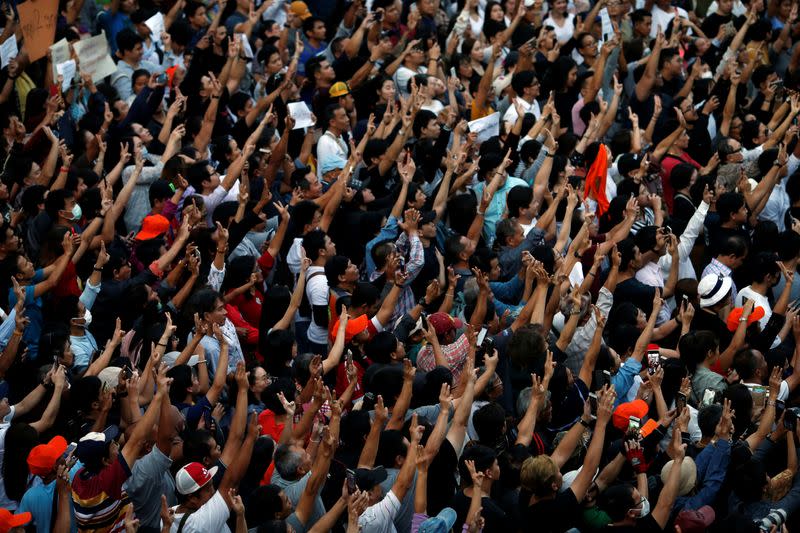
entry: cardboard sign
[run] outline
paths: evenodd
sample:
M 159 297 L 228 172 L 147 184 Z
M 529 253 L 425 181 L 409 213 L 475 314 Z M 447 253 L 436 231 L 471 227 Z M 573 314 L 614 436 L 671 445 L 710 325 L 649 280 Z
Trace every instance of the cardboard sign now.
M 58 74 L 56 66 L 71 59 L 70 47 L 68 41 L 64 38 L 49 47 L 54 79 Z
M 56 68 L 58 75 L 63 76 L 62 87 L 62 91 L 67 91 L 71 86 L 72 82 L 76 75 L 77 68 L 75 60 L 68 60 L 68 61 L 58 64 Z
M 164 17 L 162 13 L 159 12 L 150 18 L 145 21 L 145 23 L 151 31 L 151 37 L 153 41 L 157 42 L 161 42 L 161 33 L 165 31 Z
M 28 0 L 25 2 L 17 5 L 20 21 L 20 26 L 24 40 L 24 47 L 28 54 L 31 62 L 35 61 L 45 56 L 49 47 L 53 44 L 55 35 L 58 5 L 58 0 Z
M 104 78 L 112 74 L 116 71 L 116 65 L 111 58 L 104 30 L 100 35 L 80 40 L 73 45 L 76 53 L 80 60 L 80 72 L 91 74 L 93 82 L 97 83 Z
M 494 136 L 499 135 L 500 113 L 496 112 L 488 116 L 472 121 L 468 123 L 469 131 L 477 133 L 477 142 L 483 142 Z
M 10 35 L 0 46 L 0 67 L 4 68 L 9 64 L 10 60 L 14 59 L 18 54 L 18 49 L 16 39 L 14 35 Z
M 295 121 L 295 125 L 293 129 L 294 130 L 302 128 L 311 127 L 314 125 L 310 110 L 305 102 L 296 102 L 287 104 L 289 114 Z

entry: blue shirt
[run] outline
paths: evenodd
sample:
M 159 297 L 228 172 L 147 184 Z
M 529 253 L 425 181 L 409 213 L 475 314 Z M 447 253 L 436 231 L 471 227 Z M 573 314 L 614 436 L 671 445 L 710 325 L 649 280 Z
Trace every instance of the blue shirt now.
M 29 488 L 24 494 L 16 513 L 30 512 L 32 516 L 32 523 L 35 525 L 37 533 L 51 533 L 52 510 L 54 506 L 52 501 L 57 498 L 56 489 L 56 481 L 54 480 L 46 485 L 42 484 L 38 484 Z M 71 497 L 69 500 L 71 522 L 70 532 L 77 533 L 77 528 L 72 501 Z M 74 475 L 75 469 L 70 472 Z
M 504 183 L 495 193 L 484 215 L 484 221 L 483 236 L 489 246 L 494 242 L 496 226 L 504 214 L 506 207 L 506 198 L 510 189 L 518 185 L 529 187 L 528 183 L 523 180 L 510 176 L 508 176 Z M 484 181 L 475 185 L 473 189 L 478 199 L 479 204 L 486 184 Z
M 102 11 L 97 18 L 97 30 L 105 30 L 106 37 L 108 41 L 112 56 L 116 53 L 117 49 L 116 36 L 121 30 L 130 27 L 132 28 L 132 24 L 128 15 L 118 11 L 115 14 L 110 11 Z
M 35 273 L 29 285 L 25 286 L 25 315 L 31 320 L 23 334 L 23 338 L 28 348 L 28 359 L 32 361 L 36 360 L 38 356 L 38 345 L 44 323 L 42 309 L 43 301 L 41 296 L 35 298 L 35 285 L 44 279 L 43 269 L 38 269 Z M 12 307 L 16 304 L 16 297 L 14 293 L 13 288 L 9 288 L 9 306 Z

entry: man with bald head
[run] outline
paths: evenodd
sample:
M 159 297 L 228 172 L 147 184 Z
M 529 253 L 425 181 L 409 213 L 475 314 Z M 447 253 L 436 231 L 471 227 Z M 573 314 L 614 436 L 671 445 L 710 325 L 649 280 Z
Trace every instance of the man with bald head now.
M 154 426 L 150 437 L 144 448 L 144 456 L 135 463 L 130 477 L 124 487 L 133 504 L 136 516 L 140 521 L 139 531 L 145 533 L 160 532 L 161 494 L 166 495 L 168 506 L 178 505 L 175 495 L 175 483 L 170 471 L 173 461 L 180 461 L 182 454 L 182 442 L 180 436 L 185 426 L 185 421 L 178 409 L 170 403 L 169 397 L 165 395 L 160 406 L 160 424 Z

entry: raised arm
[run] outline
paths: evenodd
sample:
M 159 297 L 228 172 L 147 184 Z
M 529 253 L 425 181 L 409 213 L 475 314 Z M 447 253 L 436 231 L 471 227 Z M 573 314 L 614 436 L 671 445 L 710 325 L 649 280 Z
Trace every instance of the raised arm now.
M 233 415 L 227 440 L 219 460 L 224 464 L 229 465 L 234 461 L 236 454 L 240 453 L 241 442 L 245 432 L 248 411 L 247 406 L 248 401 L 247 394 L 249 385 L 244 363 L 239 361 L 235 373 L 235 380 L 238 388 L 235 407 L 235 411 Z
M 156 375 L 157 391 L 153 400 L 142 418 L 136 423 L 132 432 L 121 451 L 122 456 L 129 468 L 132 468 L 137 459 L 141 456 L 141 451 L 151 434 L 153 426 L 158 424 L 161 410 L 161 406 L 164 396 L 168 396 L 169 389 L 172 379 L 166 376 L 167 369 L 166 365 L 162 364 L 156 371 Z

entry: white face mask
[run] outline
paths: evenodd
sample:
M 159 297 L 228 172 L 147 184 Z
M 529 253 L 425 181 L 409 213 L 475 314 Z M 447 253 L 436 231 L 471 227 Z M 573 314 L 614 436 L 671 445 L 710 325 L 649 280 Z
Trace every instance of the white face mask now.
M 637 518 L 642 518 L 650 514 L 650 502 L 646 497 L 642 497 L 641 504 L 641 509 L 630 509 L 635 512 L 638 513 Z
M 76 324 L 81 327 L 86 328 L 91 324 L 92 320 L 92 315 L 89 309 L 87 308 L 86 307 L 83 318 L 85 323 L 81 324 Z M 76 318 L 76 320 L 80 320 L 80 318 Z

